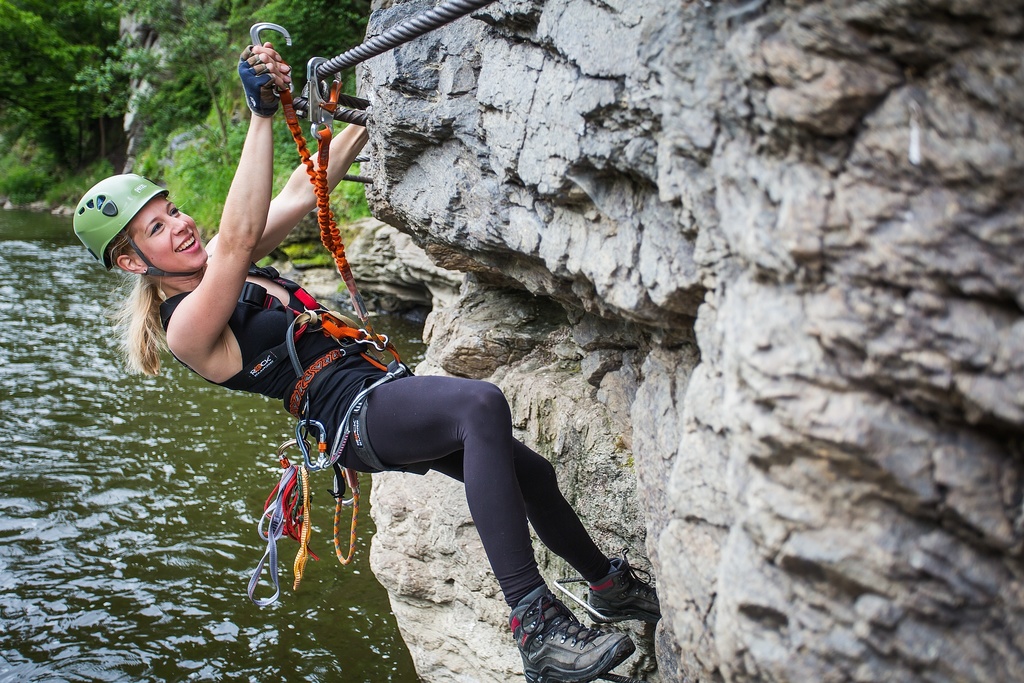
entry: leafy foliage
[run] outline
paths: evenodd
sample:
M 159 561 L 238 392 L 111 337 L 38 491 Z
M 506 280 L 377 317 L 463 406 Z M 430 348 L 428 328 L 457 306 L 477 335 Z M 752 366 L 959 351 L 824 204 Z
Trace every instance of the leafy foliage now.
M 331 267 L 335 264 L 332 255 L 318 244 L 300 243 L 282 245 L 281 249 L 287 256 L 289 261 L 298 268 L 323 267 Z
M 50 180 L 48 175 L 41 171 L 27 166 L 15 165 L 0 181 L 0 193 L 8 196 L 12 202 L 20 204 L 29 203 L 36 200 L 45 193 L 46 187 Z
M 22 130 L 37 144 L 52 154 L 58 164 L 79 164 L 86 155 L 86 149 L 100 146 L 99 140 L 105 138 L 104 117 L 108 115 L 112 103 L 125 92 L 127 83 L 111 73 L 112 81 L 87 92 L 73 87 L 75 74 L 82 70 L 99 68 L 108 52 L 105 46 L 117 44 L 118 18 L 114 4 L 89 0 L 70 0 L 58 3 L 41 0 L 22 0 L 15 2 L 0 0 L 0 22 L 5 28 L 5 39 L 0 42 L 0 67 L 6 78 L 6 87 L 0 93 L 0 111 L 5 132 Z
M 125 5 L 132 11 L 134 17 L 152 29 L 160 37 L 158 62 L 145 62 L 137 52 L 131 55 L 133 71 L 150 82 L 159 79 L 163 83 L 140 93 L 134 103 L 140 116 L 148 122 L 146 133 L 149 142 L 157 144 L 166 139 L 184 121 L 194 123 L 201 121 L 212 111 L 216 114 L 216 125 L 222 141 L 227 139 L 227 122 L 224 107 L 226 85 L 234 83 L 233 67 L 238 51 L 231 45 L 228 37 L 227 16 L 220 3 L 192 2 L 169 3 L 158 0 L 133 0 Z
M 185 209 L 207 228 L 215 227 L 236 164 L 248 118 L 235 72 L 238 54 L 249 41 L 249 26 L 261 20 L 285 25 L 294 40 L 290 49 L 273 32 L 266 35 L 295 69 L 298 88 L 309 56 L 333 57 L 362 41 L 370 8 L 370 0 L 128 0 L 120 3 L 109 0 L 0 0 L 0 19 L 8 30 L 0 48 L 0 66 L 12 86 L 0 92 L 0 136 L 7 149 L 0 172 L 0 192 L 23 202 L 43 197 L 74 205 L 83 186 L 121 166 L 128 153 L 122 124 L 126 113 L 144 123 L 142 138 L 136 141 L 134 170 L 166 184 Z M 362 185 L 342 183 L 333 200 L 340 220 L 368 215 Z M 279 187 L 299 160 L 283 123 L 274 149 Z M 140 30 L 119 35 L 121 17 Z M 355 92 L 350 73 L 347 92 Z

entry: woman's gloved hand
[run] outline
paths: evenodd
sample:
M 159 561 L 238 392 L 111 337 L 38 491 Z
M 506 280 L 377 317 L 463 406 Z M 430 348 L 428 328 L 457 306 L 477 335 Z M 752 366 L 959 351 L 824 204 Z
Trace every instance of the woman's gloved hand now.
M 245 92 L 246 102 L 250 110 L 258 116 L 271 118 L 279 106 L 279 93 L 290 88 L 291 83 L 290 66 L 284 63 L 279 54 L 272 48 L 270 42 L 260 46 L 249 46 L 241 53 L 238 65 L 238 72 Z

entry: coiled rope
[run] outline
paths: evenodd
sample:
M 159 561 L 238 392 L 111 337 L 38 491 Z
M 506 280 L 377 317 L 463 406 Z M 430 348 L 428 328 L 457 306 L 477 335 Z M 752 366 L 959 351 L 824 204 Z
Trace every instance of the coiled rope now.
M 336 492 L 332 492 L 336 499 L 336 504 L 333 528 L 333 541 L 336 557 L 343 566 L 351 563 L 355 552 L 357 537 L 357 518 L 359 510 L 360 490 L 358 476 L 355 471 L 346 468 L 342 468 L 336 472 Z M 352 508 L 348 553 L 343 553 L 341 547 L 340 534 L 342 507 L 349 504 Z M 350 501 L 344 501 L 341 493 L 344 489 L 346 483 L 353 493 Z

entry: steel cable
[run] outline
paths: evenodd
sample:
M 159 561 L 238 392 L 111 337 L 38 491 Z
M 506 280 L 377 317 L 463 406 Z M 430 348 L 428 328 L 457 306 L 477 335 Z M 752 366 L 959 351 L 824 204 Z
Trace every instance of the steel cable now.
M 315 77 L 321 80 L 427 33 L 494 2 L 494 0 L 450 0 L 395 26 L 381 34 L 321 64 L 315 70 Z M 333 113 L 323 108 L 322 113 L 345 123 L 367 126 L 368 116 L 364 110 L 370 105 L 366 99 L 342 94 L 338 100 L 338 106 Z M 304 118 L 308 116 L 308 98 L 298 96 L 294 101 L 296 111 Z
M 494 0 L 449 0 L 444 3 L 397 25 L 377 36 L 321 64 L 316 70 L 316 75 L 320 80 L 394 48 L 417 37 L 440 27 L 494 2 Z

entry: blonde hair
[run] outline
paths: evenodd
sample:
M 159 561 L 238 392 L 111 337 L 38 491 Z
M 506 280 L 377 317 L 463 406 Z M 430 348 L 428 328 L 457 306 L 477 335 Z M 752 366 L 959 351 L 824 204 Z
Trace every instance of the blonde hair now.
M 126 273 L 124 280 L 124 295 L 120 304 L 111 316 L 120 335 L 120 350 L 128 371 L 150 375 L 158 375 L 161 367 L 161 353 L 167 349 L 166 338 L 160 316 L 160 305 L 164 298 L 156 280 L 146 276 Z M 111 261 L 115 261 L 122 254 L 134 253 L 130 244 L 128 232 L 126 228 L 112 242 L 110 248 Z

